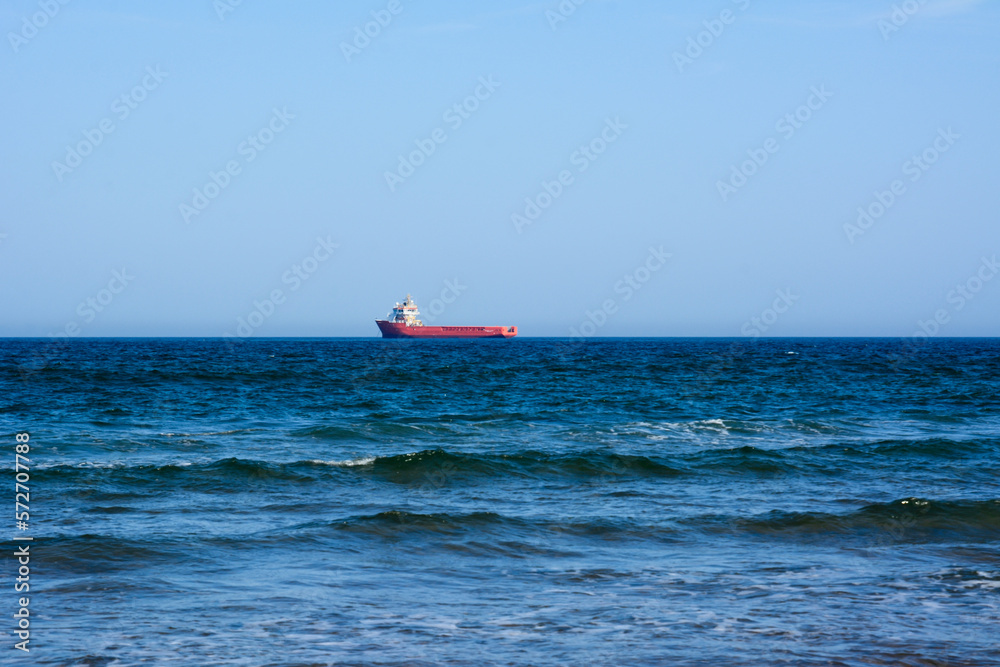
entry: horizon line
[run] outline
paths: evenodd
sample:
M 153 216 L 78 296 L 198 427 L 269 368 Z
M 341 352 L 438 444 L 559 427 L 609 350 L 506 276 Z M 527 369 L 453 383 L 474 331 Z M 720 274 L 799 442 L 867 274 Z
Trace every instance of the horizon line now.
M 568 340 L 591 341 L 614 340 L 669 340 L 698 339 L 735 340 L 755 341 L 760 340 L 790 340 L 873 339 L 896 340 L 906 339 L 931 340 L 1000 339 L 1000 335 L 932 336 L 919 336 L 911 335 L 833 335 L 787 336 L 758 336 L 754 337 L 742 336 L 683 335 L 667 336 L 518 336 L 504 339 L 484 338 L 385 338 L 381 336 L 254 336 L 243 338 L 231 336 L 211 336 L 195 335 L 173 336 L 138 335 L 78 336 L 0 336 L 0 340 L 47 340 L 51 341 L 145 339 L 152 340 L 214 340 L 240 342 L 272 340 L 417 340 L 421 341 L 444 340 L 504 340 L 508 341 L 523 340 Z

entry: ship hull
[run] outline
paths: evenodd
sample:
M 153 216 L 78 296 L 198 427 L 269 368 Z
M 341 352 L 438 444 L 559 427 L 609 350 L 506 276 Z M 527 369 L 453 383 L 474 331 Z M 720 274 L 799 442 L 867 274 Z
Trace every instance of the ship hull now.
M 511 338 L 517 335 L 517 327 L 488 326 L 484 327 L 468 326 L 408 326 L 404 323 L 391 322 L 386 320 L 376 320 L 376 323 L 384 338 L 414 338 L 429 339 L 452 338 Z

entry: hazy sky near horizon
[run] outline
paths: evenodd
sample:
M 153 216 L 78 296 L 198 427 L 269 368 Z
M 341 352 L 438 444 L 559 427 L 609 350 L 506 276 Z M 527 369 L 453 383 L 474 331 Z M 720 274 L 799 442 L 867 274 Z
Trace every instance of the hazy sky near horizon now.
M 410 292 L 433 324 L 517 324 L 523 336 L 913 335 L 990 336 L 1000 333 L 998 186 L 1000 142 L 1000 4 L 976 0 L 656 2 L 652 0 L 509 2 L 414 0 L 280 3 L 257 0 L 113 1 L 10 0 L 0 7 L 3 147 L 0 169 L 0 336 L 166 336 L 374 336 L 374 321 Z

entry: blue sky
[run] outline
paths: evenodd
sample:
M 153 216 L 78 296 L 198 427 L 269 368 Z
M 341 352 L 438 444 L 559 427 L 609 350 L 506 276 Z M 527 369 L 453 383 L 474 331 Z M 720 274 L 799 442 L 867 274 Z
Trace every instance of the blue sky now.
M 186 0 L 179 3 L 6 1 L 0 10 L 3 142 L 0 235 L 0 336 L 167 336 L 375 336 L 374 321 L 410 292 L 434 324 L 517 324 L 524 336 L 653 336 L 998 335 L 1000 305 L 997 177 L 1000 172 L 1000 6 L 967 0 L 812 2 L 736 0 L 676 4 L 641 0 L 517 3 L 405 0 L 343 3 Z

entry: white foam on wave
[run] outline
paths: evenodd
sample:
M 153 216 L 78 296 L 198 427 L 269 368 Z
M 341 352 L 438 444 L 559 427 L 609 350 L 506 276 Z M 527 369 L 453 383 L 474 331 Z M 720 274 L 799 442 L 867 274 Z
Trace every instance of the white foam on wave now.
M 72 463 L 67 463 L 63 462 L 39 464 L 33 467 L 37 470 L 42 470 L 58 468 L 71 468 L 80 470 L 95 469 L 121 469 L 133 467 L 165 467 L 169 466 L 180 467 L 188 467 L 194 464 L 191 462 L 158 462 L 146 461 L 137 463 L 122 461 L 115 461 L 101 462 L 87 461 Z
M 41 470 L 57 468 L 94 469 L 119 469 L 129 467 L 130 464 L 122 461 L 96 462 L 90 461 L 84 461 L 75 463 L 67 463 L 63 462 L 40 464 L 33 466 L 35 470 Z
M 326 465 L 338 467 L 351 467 L 368 465 L 374 462 L 378 458 L 374 456 L 338 461 L 310 460 L 309 463 L 320 465 Z
M 728 433 L 732 427 L 723 419 L 717 418 L 715 419 L 708 419 L 678 422 L 667 421 L 654 423 L 643 421 L 626 424 L 625 427 L 656 432 L 664 432 L 670 434 L 682 434 L 689 435 L 705 431 L 710 431 L 716 433 Z
M 227 435 L 242 433 L 246 433 L 264 430 L 257 428 L 243 428 L 239 429 L 192 433 L 184 433 L 164 432 L 157 434 L 164 437 L 199 437 L 204 436 Z

